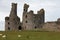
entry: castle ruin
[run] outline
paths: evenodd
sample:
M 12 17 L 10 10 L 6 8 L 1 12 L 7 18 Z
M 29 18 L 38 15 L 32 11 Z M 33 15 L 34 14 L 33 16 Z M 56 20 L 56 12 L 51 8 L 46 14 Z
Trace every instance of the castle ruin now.
M 31 30 L 37 28 L 41 28 L 41 24 L 45 23 L 44 22 L 44 13 L 45 13 L 44 9 L 39 10 L 37 13 L 38 14 L 33 14 L 35 13 L 31 10 L 28 12 L 29 5 L 25 4 L 24 3 L 23 14 L 22 22 L 21 24 L 20 19 L 17 15 L 17 3 L 12 3 L 12 6 L 11 11 L 9 17 L 5 17 L 5 30 Z
M 49 22 L 45 23 L 45 11 L 46 10 L 42 9 L 37 12 L 37 14 L 33 14 L 35 13 L 31 10 L 28 12 L 29 5 L 25 4 L 24 3 L 23 11 L 22 22 L 21 24 L 20 19 L 17 15 L 17 3 L 12 3 L 12 6 L 9 17 L 5 17 L 5 29 L 6 31 L 11 30 L 33 30 L 38 28 L 43 29 L 45 29 L 47 32 L 47 30 L 52 31 L 56 31 L 56 30 L 60 31 L 60 19 L 58 19 L 58 20 L 53 22 Z
M 38 14 L 33 14 L 35 13 L 31 10 L 28 12 L 29 5 L 25 4 L 24 5 L 23 14 L 23 18 L 22 25 L 23 29 L 27 30 L 31 30 L 36 28 L 40 28 L 42 26 L 40 25 L 44 23 L 44 12 L 45 14 L 44 9 L 42 9 L 41 10 L 36 13 Z

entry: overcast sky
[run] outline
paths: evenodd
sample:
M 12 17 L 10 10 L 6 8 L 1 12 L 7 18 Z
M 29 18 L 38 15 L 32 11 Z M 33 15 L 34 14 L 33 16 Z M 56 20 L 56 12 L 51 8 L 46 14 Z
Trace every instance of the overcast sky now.
M 3 27 L 5 26 L 1 26 L 4 25 L 4 21 L 6 20 L 4 20 L 6 16 L 9 16 L 11 8 L 11 3 L 17 3 L 17 13 L 21 20 L 22 21 L 23 6 L 25 2 L 26 3 L 30 6 L 29 7 L 28 12 L 29 10 L 33 10 L 36 15 L 37 11 L 38 11 L 42 8 L 44 8 L 45 12 L 45 21 L 54 21 L 58 19 L 59 17 L 60 19 L 60 0 L 0 0 L 0 30 L 5 28 Z M 3 22 L 2 23 L 2 21 L 3 21 Z

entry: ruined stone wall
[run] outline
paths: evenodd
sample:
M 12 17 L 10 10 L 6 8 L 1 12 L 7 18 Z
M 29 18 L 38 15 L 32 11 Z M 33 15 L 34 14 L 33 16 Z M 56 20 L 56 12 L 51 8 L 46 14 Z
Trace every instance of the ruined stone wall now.
M 25 20 L 23 21 L 25 21 L 24 26 L 25 24 L 25 28 L 26 30 L 30 30 L 34 29 L 34 20 L 33 15 L 33 11 L 29 11 L 25 16 Z
M 34 25 L 35 23 L 35 28 L 42 28 L 42 24 L 44 24 L 45 19 L 44 15 L 45 15 L 44 9 L 41 9 L 41 10 L 36 13 L 38 14 L 34 14 L 34 23 L 35 21 Z
M 26 29 L 25 24 L 25 18 L 27 17 L 25 17 L 27 13 L 29 6 L 30 5 L 24 4 L 23 11 L 22 22 L 22 29 L 25 30 Z
M 48 23 L 44 23 L 43 28 L 45 31 L 60 31 L 60 24 L 57 24 L 57 22 L 46 22 Z
M 42 24 L 41 23 L 40 20 L 41 22 L 40 15 L 36 14 L 35 13 L 33 17 L 34 23 L 35 28 L 34 26 L 35 29 L 40 27 L 38 26 Z
M 28 30 L 32 30 L 36 28 L 41 28 L 41 24 L 44 23 L 44 10 L 42 9 L 37 13 L 39 14 L 34 14 L 34 12 L 32 10 L 28 12 L 29 5 L 25 4 L 24 7 L 23 14 L 23 18 L 22 25 L 23 29 Z
M 9 16 L 9 20 L 5 20 L 5 26 L 6 30 L 18 30 L 18 28 L 20 25 L 20 19 L 17 15 L 17 4 L 16 3 L 12 3 L 12 6 L 11 11 Z M 6 19 L 7 19 L 7 18 L 6 17 Z
M 38 19 L 39 17 L 41 21 L 40 22 L 41 24 L 45 22 L 45 13 L 44 9 L 41 9 L 41 10 L 37 12 L 39 16 Z
M 9 17 L 5 17 L 5 30 L 9 30 L 8 29 L 10 30 L 9 25 Z
M 44 16 L 44 9 L 41 9 L 40 12 L 39 10 L 37 14 L 33 14 L 35 13 L 31 10 L 28 12 L 29 5 L 25 4 L 24 3 L 23 11 L 22 22 L 21 24 L 20 19 L 17 15 L 17 4 L 16 3 L 12 3 L 12 6 L 11 11 L 9 17 L 6 17 L 5 20 L 5 30 L 32 30 L 37 28 L 41 28 L 41 24 L 44 23 L 44 19 L 45 21 Z M 8 19 L 8 20 L 7 21 L 7 19 Z
M 34 20 L 33 15 L 33 11 L 32 10 L 28 12 L 28 9 L 29 5 L 25 4 L 24 5 L 23 16 L 22 26 L 24 30 L 30 30 L 34 28 L 34 23 L 33 18 Z

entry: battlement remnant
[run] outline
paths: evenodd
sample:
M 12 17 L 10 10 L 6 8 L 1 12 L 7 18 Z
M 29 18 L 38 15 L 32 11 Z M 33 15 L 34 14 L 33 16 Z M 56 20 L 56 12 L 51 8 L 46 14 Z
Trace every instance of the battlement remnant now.
M 25 4 L 24 3 L 24 7 L 23 11 L 26 12 L 28 11 L 29 5 Z

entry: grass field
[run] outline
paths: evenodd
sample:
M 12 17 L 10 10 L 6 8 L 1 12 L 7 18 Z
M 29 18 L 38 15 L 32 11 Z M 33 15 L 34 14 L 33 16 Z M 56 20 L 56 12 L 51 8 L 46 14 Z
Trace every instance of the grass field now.
M 60 32 L 44 32 L 32 31 L 6 31 L 4 32 L 0 32 L 0 34 L 3 34 L 1 35 L 0 36 L 0 40 L 60 40 Z M 6 35 L 6 37 L 3 37 L 1 36 Z M 20 35 L 20 37 L 17 36 Z

